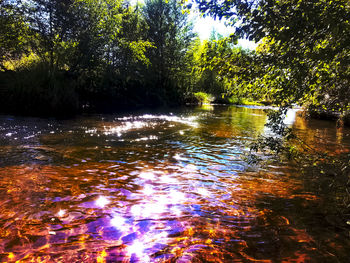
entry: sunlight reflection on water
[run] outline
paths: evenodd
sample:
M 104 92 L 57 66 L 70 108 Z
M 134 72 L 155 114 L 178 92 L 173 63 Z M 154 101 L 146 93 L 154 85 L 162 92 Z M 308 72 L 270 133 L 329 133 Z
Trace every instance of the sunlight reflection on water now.
M 100 196 L 95 202 L 97 206 L 102 208 L 106 206 L 106 205 L 110 203 L 110 202 L 106 197 L 102 196 Z

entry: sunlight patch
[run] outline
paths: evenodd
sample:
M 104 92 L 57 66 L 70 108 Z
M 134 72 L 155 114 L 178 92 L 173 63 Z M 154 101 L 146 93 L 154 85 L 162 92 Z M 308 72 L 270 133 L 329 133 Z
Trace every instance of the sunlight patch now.
M 96 205 L 102 208 L 106 206 L 106 205 L 110 203 L 110 202 L 106 197 L 102 196 L 100 196 L 95 202 Z

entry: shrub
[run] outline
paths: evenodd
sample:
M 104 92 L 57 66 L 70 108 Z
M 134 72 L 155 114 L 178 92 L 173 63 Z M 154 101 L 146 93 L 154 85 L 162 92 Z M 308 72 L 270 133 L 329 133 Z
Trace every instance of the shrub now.
M 47 116 L 59 116 L 73 114 L 78 111 L 78 97 L 75 91 L 75 82 L 68 78 L 67 77 L 64 71 L 58 71 L 50 72 L 48 65 L 43 62 L 41 62 L 18 68 L 17 71 L 9 71 L 1 73 L 1 102 L 0 111 L 4 113 L 14 113 L 26 115 Z
M 215 97 L 213 95 L 203 92 L 196 92 L 198 93 L 194 93 L 194 95 L 196 99 L 199 104 L 209 104 L 215 100 Z

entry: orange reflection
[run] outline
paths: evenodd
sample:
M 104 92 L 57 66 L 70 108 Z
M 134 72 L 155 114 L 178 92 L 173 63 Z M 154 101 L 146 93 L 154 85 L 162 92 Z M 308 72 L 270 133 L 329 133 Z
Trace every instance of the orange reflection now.
M 289 199 L 297 198 L 317 202 L 317 197 L 310 194 L 296 194 L 292 193 L 301 185 L 291 179 L 283 181 L 278 180 L 279 175 L 247 173 L 234 177 L 225 179 L 225 184 L 231 186 L 219 191 L 201 185 L 199 181 L 191 181 L 199 172 L 198 167 L 190 164 L 172 173 L 166 170 L 148 168 L 128 175 L 128 170 L 123 173 L 109 174 L 116 168 L 107 163 L 86 163 L 70 167 L 36 166 L 30 168 L 16 167 L 0 168 L 0 175 L 3 179 L 2 184 L 6 184 L 8 198 L 15 206 L 8 203 L 0 209 L 12 226 L 10 229 L 2 228 L 2 240 L 22 240 L 19 246 L 7 256 L 14 260 L 30 259 L 36 261 L 53 259 L 49 255 L 57 250 L 57 246 L 67 246 L 73 254 L 60 256 L 62 260 L 77 253 L 82 253 L 98 262 L 106 262 L 110 256 L 109 247 L 118 246 L 121 259 L 141 258 L 151 263 L 153 253 L 170 253 L 172 259 L 211 262 L 241 262 L 246 261 L 267 262 L 271 259 L 260 259 L 250 251 L 252 240 L 249 233 L 255 231 L 253 226 L 264 225 L 272 225 L 290 228 L 293 234 L 287 240 L 298 243 L 302 242 L 313 243 L 313 239 L 305 232 L 290 225 L 290 218 L 281 216 L 271 219 L 271 210 L 259 210 L 253 204 L 258 201 L 260 194 Z M 190 181 L 193 192 L 184 193 L 182 187 L 188 187 Z M 229 219 L 215 221 L 216 215 Z M 97 252 L 94 247 L 98 244 L 104 246 Z M 231 198 L 220 199 L 220 195 L 227 195 Z M 31 206 L 36 199 L 40 206 Z M 162 244 L 161 248 L 155 249 L 156 244 Z M 84 252 L 75 251 L 75 246 Z M 42 252 L 45 256 L 36 257 Z M 101 180 L 96 179 L 102 173 Z M 201 206 L 199 211 L 195 205 Z M 233 224 L 229 228 L 226 224 Z M 93 255 L 89 251 L 96 251 Z M 65 188 L 68 183 L 71 187 Z M 224 243 L 231 244 L 225 247 Z M 72 190 L 78 188 L 82 191 Z M 75 179 L 80 175 L 80 180 Z
M 265 262 L 307 262 L 316 252 L 322 257 L 325 252 L 318 247 L 312 231 L 306 229 L 301 209 L 310 209 L 317 214 L 320 199 L 315 193 L 307 192 L 296 172 L 279 164 L 274 167 L 245 171 L 246 165 L 239 154 L 244 149 L 234 140 L 243 138 L 249 140 L 259 131 L 263 131 L 266 118 L 262 110 L 230 109 L 222 112 L 218 119 L 200 123 L 198 119 L 145 116 L 135 122 L 128 118 L 114 122 L 105 122 L 83 131 L 89 135 L 99 135 L 114 139 L 131 131 L 136 135 L 127 143 L 116 146 L 117 142 L 95 141 L 87 148 L 85 140 L 78 146 L 55 149 L 70 161 L 61 165 L 28 164 L 16 166 L 5 166 L 0 168 L 0 215 L 0 250 L 1 260 L 7 261 L 60 262 Z M 180 127 L 165 135 L 136 134 L 159 122 L 168 127 L 180 123 Z M 324 246 L 344 256 L 344 246 L 348 241 L 337 241 L 338 236 L 331 236 Z M 158 145 L 145 145 L 151 140 L 161 140 L 162 136 L 171 142 L 168 149 L 158 149 Z M 333 133 L 321 130 L 316 135 L 325 140 Z M 297 118 L 294 126 L 304 129 L 308 125 Z M 96 153 L 96 161 L 86 156 L 93 149 L 102 153 Z M 306 139 L 316 143 L 311 133 L 305 132 Z M 60 135 L 56 133 L 42 139 L 47 141 Z M 336 140 L 339 144 L 345 138 L 338 134 Z M 48 147 L 41 147 L 40 151 L 53 151 Z M 120 157 L 117 151 L 124 151 L 125 156 Z M 305 219 L 312 219 L 312 212 Z M 226 144 L 219 149 L 221 142 Z
M 105 263 L 106 261 L 107 254 L 105 250 L 102 250 L 102 251 L 98 253 L 97 262 L 98 263 Z
M 302 150 L 306 149 L 307 150 L 311 149 L 319 153 L 326 153 L 335 156 L 340 154 L 349 152 L 349 145 L 347 141 L 347 146 L 344 145 L 346 138 L 345 134 L 348 133 L 349 129 L 342 127 L 338 128 L 334 122 L 327 121 L 313 120 L 308 120 L 303 116 L 303 112 L 299 112 L 292 127 L 295 129 L 296 133 L 301 140 L 296 142 L 295 141 L 295 146 Z

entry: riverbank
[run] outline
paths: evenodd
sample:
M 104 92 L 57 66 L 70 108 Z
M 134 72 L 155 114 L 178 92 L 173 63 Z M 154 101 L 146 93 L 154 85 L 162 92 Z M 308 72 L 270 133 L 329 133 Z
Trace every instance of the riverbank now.
M 183 94 L 181 94 L 181 88 L 169 85 L 166 89 L 156 83 L 147 82 L 139 79 L 125 81 L 118 76 L 113 75 L 85 76 L 70 73 L 66 71 L 61 71 L 49 72 L 46 65 L 39 64 L 30 68 L 17 71 L 8 70 L 4 71 L 0 71 L 0 113 L 26 116 L 49 117 L 70 117 L 84 113 L 110 113 L 137 110 L 143 108 L 152 108 L 168 106 L 170 107 L 179 106 L 184 103 Z
M 346 126 L 350 127 L 350 112 L 344 113 L 346 114 L 340 114 L 342 113 L 332 111 L 328 111 L 321 109 L 311 109 L 307 111 L 307 113 L 311 118 L 323 120 L 327 120 L 336 122 L 338 127 L 345 126 Z
M 197 92 L 192 95 L 189 100 L 192 104 L 196 104 L 200 105 L 205 104 L 231 105 L 254 106 L 275 106 L 272 101 L 264 100 L 255 100 L 251 98 L 247 98 L 234 96 L 215 96 L 211 94 L 203 92 Z M 328 111 L 323 109 L 319 107 L 315 108 L 316 107 L 307 107 L 303 110 L 305 110 L 305 117 L 321 120 L 326 120 L 336 122 L 337 127 L 346 126 L 350 126 L 350 112 L 344 114 L 334 111 Z
M 192 104 L 193 104 L 197 103 L 198 105 L 207 104 L 237 105 L 241 105 L 264 106 L 268 106 L 272 105 L 272 101 L 259 100 L 255 100 L 251 98 L 242 97 L 234 96 L 235 95 L 228 96 L 224 94 L 218 95 L 214 95 L 209 93 L 203 92 L 197 92 L 190 94 L 186 99 L 186 101 Z

